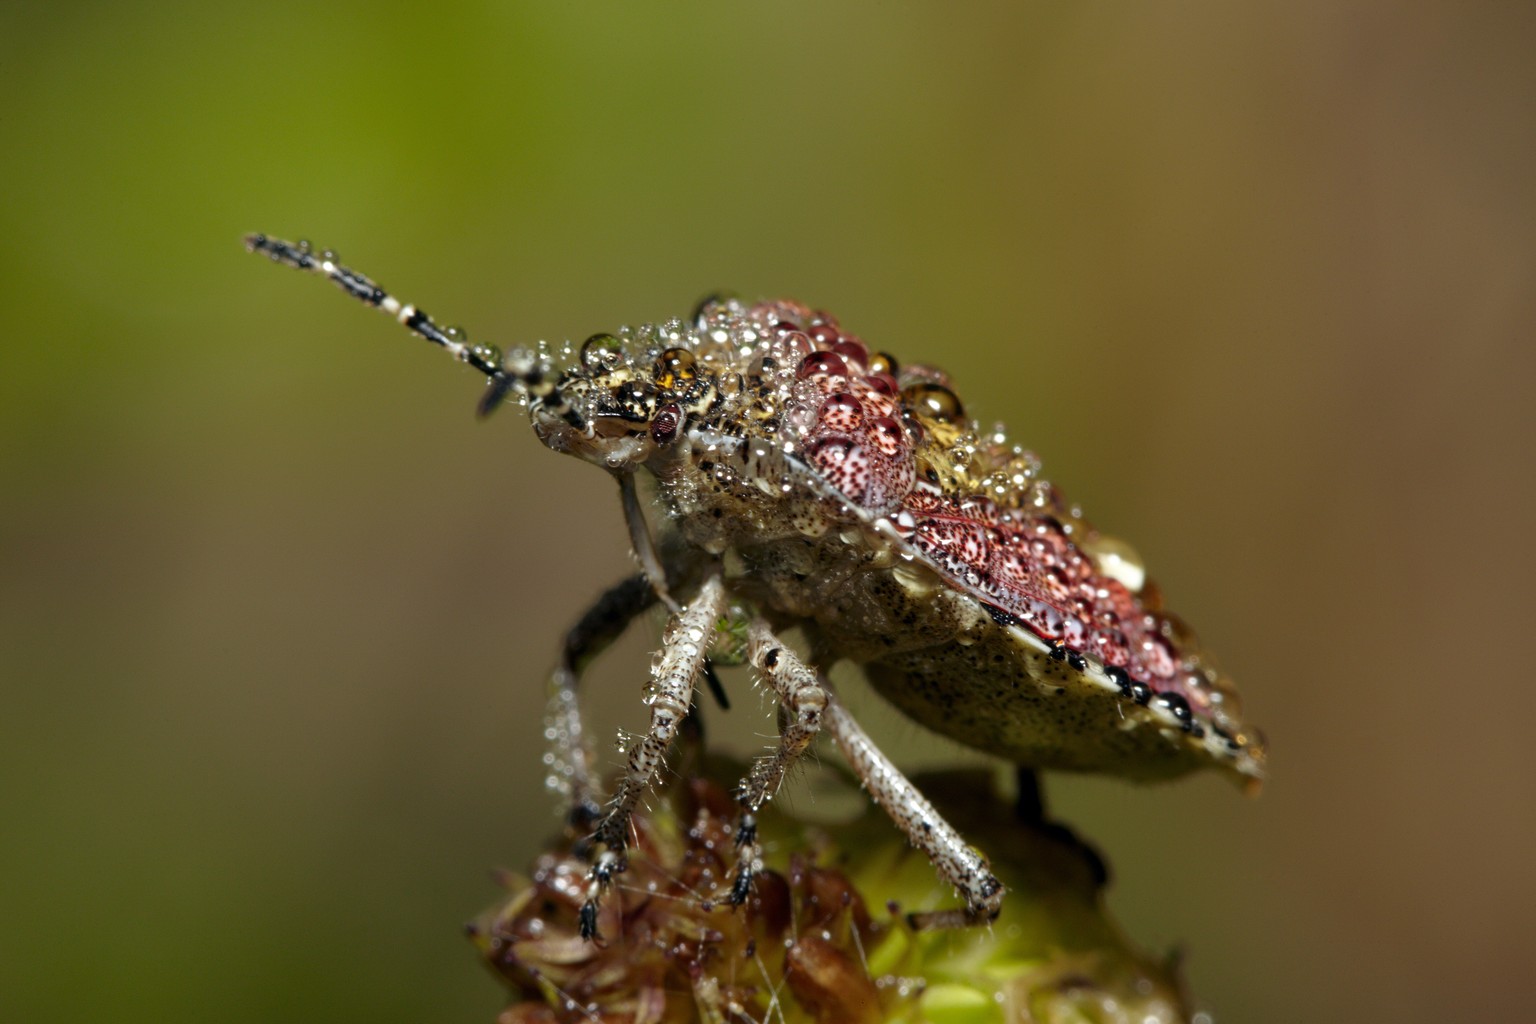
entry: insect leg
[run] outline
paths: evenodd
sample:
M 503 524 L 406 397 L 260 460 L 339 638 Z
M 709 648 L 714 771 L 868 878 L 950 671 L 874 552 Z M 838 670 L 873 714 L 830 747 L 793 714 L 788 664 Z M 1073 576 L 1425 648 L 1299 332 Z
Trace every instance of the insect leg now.
M 1083 840 L 1069 827 L 1048 818 L 1038 775 L 1034 769 L 1024 766 L 1016 766 L 1017 794 L 1014 813 L 1021 824 L 1041 832 L 1075 850 L 1090 873 L 1096 887 L 1101 888 L 1107 885 L 1109 880 L 1109 869 L 1099 852 L 1090 844 Z
M 617 791 L 591 837 L 596 856 L 589 878 L 587 898 L 580 913 L 581 934 L 589 940 L 597 937 L 598 900 L 614 875 L 624 870 L 624 852 L 628 842 L 631 815 L 641 795 L 649 789 L 687 712 L 719 617 L 724 613 L 726 601 L 723 584 L 717 575 L 707 578 L 693 602 L 671 621 L 663 636 L 663 648 L 654 669 L 647 700 L 652 710 L 648 732 L 630 746 L 627 766 Z
M 675 614 L 680 613 L 681 608 L 669 593 L 665 571 L 646 522 L 633 471 L 617 473 L 621 494 L 621 502 L 634 553 L 641 569 L 650 580 L 659 598 Z
M 998 915 L 1005 890 L 990 870 L 986 858 L 945 821 L 919 791 L 878 748 L 849 713 L 836 699 L 829 699 L 822 723 L 877 804 L 929 859 L 940 877 L 955 887 L 964 897 L 965 908 L 907 915 L 910 923 L 918 929 L 949 928 L 991 921 Z
M 544 731 L 550 746 L 545 756 L 548 769 L 547 784 L 567 800 L 570 824 L 585 831 L 601 814 L 596 774 L 579 707 L 577 690 L 580 678 L 591 661 L 621 635 L 632 621 L 657 601 L 649 580 L 641 573 L 625 579 L 606 590 L 566 634 L 558 664 L 550 679 Z
M 1015 814 L 1020 822 L 1027 825 L 1035 825 L 1043 823 L 1046 819 L 1044 803 L 1038 773 L 1032 768 L 1018 765 L 1015 770 L 1017 793 L 1015 804 Z
M 761 847 L 757 840 L 757 813 L 776 793 L 785 776 L 819 732 L 829 697 L 818 676 L 775 636 L 766 623 L 759 618 L 748 625 L 748 652 L 751 662 L 772 684 L 784 713 L 780 718 L 780 741 L 775 753 L 757 760 L 737 791 L 741 815 L 735 838 L 738 854 L 738 866 L 729 901 L 738 905 L 746 901 L 755 874 L 762 870 Z

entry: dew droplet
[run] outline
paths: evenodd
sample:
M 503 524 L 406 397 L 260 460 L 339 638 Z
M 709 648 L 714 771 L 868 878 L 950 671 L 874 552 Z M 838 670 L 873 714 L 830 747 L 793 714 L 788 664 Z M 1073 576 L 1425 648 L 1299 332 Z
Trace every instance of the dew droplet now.
M 960 421 L 964 415 L 963 405 L 953 391 L 941 384 L 930 381 L 923 381 L 907 387 L 902 393 L 903 400 L 918 414 L 934 420 L 952 423 Z
M 696 358 L 693 352 L 685 348 L 675 347 L 666 349 L 658 358 L 655 365 L 656 383 L 658 387 L 670 390 L 686 386 L 697 377 Z
M 1166 710 L 1181 724 L 1185 731 L 1190 731 L 1193 723 L 1191 708 L 1183 696 L 1173 692 L 1157 693 L 1154 699 L 1154 703 Z
M 590 370 L 597 371 L 610 370 L 621 364 L 624 360 L 623 343 L 619 338 L 607 333 L 599 333 L 591 336 L 581 345 L 580 358 L 583 366 Z
M 1103 576 L 1116 580 L 1125 586 L 1131 593 L 1139 593 L 1146 582 L 1146 569 L 1141 557 L 1128 543 L 1115 537 L 1100 535 L 1081 541 L 1081 547 L 1091 558 L 1097 571 Z
M 807 333 L 821 346 L 830 347 L 837 342 L 839 335 L 837 327 L 823 323 L 814 325 Z
M 902 427 L 892 417 L 879 417 L 869 422 L 870 435 L 878 449 L 888 456 L 896 455 L 902 451 L 905 445 L 906 437 Z
M 690 318 L 697 328 L 702 329 L 706 326 L 706 317 L 713 311 L 713 307 L 723 305 L 738 297 L 735 293 L 727 291 L 718 291 L 705 296 L 697 303 Z
M 784 359 L 787 365 L 791 364 L 796 365 L 808 355 L 814 351 L 815 347 L 809 335 L 799 331 L 792 331 L 778 337 L 774 345 L 775 352 Z
M 482 364 L 494 367 L 502 367 L 503 354 L 500 348 L 491 344 L 479 344 L 472 347 L 472 353 Z
M 868 353 L 866 348 L 862 343 L 850 338 L 844 338 L 831 345 L 831 350 L 841 355 L 847 360 L 860 366 L 867 367 L 868 361 Z
M 1170 612 L 1164 611 L 1158 613 L 1158 628 L 1162 635 L 1182 651 L 1198 651 L 1200 644 L 1199 638 L 1192 628 L 1180 617 Z
M 848 367 L 842 356 L 832 352 L 816 352 L 806 357 L 800 364 L 797 370 L 797 378 L 805 379 L 815 376 L 848 376 Z
M 862 405 L 853 394 L 845 392 L 836 392 L 827 398 L 820 409 L 819 418 L 824 429 L 839 432 L 849 432 L 862 426 L 864 418 Z

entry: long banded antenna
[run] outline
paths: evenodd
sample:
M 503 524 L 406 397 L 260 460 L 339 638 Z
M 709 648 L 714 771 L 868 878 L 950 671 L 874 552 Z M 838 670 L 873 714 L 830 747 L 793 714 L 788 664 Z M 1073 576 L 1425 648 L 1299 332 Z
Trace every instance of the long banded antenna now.
M 485 417 L 495 410 L 512 391 L 523 393 L 534 399 L 542 399 L 553 411 L 578 427 L 585 426 L 581 416 L 558 395 L 543 360 L 529 349 L 516 348 L 505 358 L 495 345 L 469 344 L 459 329 L 440 327 L 430 316 L 413 304 L 403 303 L 365 275 L 342 265 L 333 249 L 315 252 L 308 242 L 291 243 L 256 232 L 245 237 L 247 251 L 266 253 L 274 262 L 325 276 L 347 294 L 390 315 L 410 331 L 449 352 L 454 357 L 489 377 L 488 388 L 478 404 L 478 414 Z

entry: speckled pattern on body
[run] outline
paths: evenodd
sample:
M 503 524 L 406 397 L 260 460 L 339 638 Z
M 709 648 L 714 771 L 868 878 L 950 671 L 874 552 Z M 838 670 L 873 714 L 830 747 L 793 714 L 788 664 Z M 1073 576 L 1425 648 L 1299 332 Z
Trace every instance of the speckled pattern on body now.
M 752 636 L 752 661 L 790 709 L 779 748 L 742 786 L 741 867 L 730 899 L 740 902 L 757 864 L 751 818 L 820 728 L 828 729 L 876 798 L 965 897 L 964 920 L 990 920 L 1002 895 L 984 865 L 949 828 L 916 828 L 932 811 L 836 703 L 824 673 L 839 660 L 857 663 L 884 698 L 930 729 L 1022 766 L 1159 779 L 1213 767 L 1253 790 L 1264 776 L 1264 741 L 1242 716 L 1235 688 L 1185 624 L 1170 612 L 1131 546 L 1099 532 L 1042 476 L 1039 460 L 996 429 L 981 430 L 942 371 L 872 349 L 830 315 L 790 301 L 748 303 L 727 295 L 709 298 L 688 318 L 596 335 L 583 343 L 500 350 L 472 344 L 324 253 L 257 235 L 246 243 L 282 263 L 319 273 L 488 376 L 482 413 L 512 401 L 526 406 L 544 445 L 599 465 L 619 479 L 644 584 L 628 580 L 612 589 L 573 631 L 551 688 L 549 778 L 591 836 L 593 928 L 600 893 L 623 867 L 630 810 L 657 774 L 698 680 L 707 674 L 711 622 L 743 622 Z M 654 674 L 651 729 L 634 743 L 616 796 L 600 807 L 575 691 L 582 665 L 657 599 L 674 613 Z M 636 495 L 635 477 L 642 468 L 655 483 L 648 510 Z M 805 635 L 804 660 L 776 638 L 791 628 Z M 771 650 L 796 670 L 792 680 L 765 659 Z

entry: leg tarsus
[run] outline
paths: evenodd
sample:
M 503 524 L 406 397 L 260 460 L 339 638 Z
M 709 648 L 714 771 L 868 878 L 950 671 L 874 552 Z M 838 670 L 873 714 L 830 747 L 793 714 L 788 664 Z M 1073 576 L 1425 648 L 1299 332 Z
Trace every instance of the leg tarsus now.
M 748 900 L 757 873 L 762 869 L 761 850 L 757 843 L 757 822 L 754 814 L 749 811 L 744 811 L 737 827 L 734 844 L 737 850 L 737 865 L 731 889 L 727 897 L 727 903 L 732 906 L 741 906 Z
M 750 896 L 753 882 L 757 873 L 756 869 L 746 866 L 742 866 L 738 870 L 730 893 L 727 898 L 727 902 L 732 906 L 740 906 L 745 904 Z
M 579 913 L 579 927 L 581 938 L 587 941 L 596 941 L 600 938 L 597 928 L 598 907 L 595 900 L 589 899 L 583 903 Z
M 918 931 L 962 928 L 989 924 L 999 916 L 1004 889 L 996 878 L 988 875 L 982 886 L 982 901 L 966 907 L 935 911 L 909 913 L 903 916 L 910 927 Z
M 737 791 L 742 812 L 735 839 L 738 856 L 736 876 L 729 899 L 734 906 L 746 901 L 754 877 L 762 868 L 762 851 L 757 839 L 756 815 L 775 794 L 783 780 L 819 732 L 828 697 L 819 677 L 776 637 L 766 622 L 758 618 L 748 624 L 748 658 L 771 684 L 779 702 L 779 745 L 773 754 L 757 760 Z
M 757 828 L 755 816 L 751 813 L 746 813 L 741 816 L 735 836 L 735 845 L 739 847 L 756 842 Z

